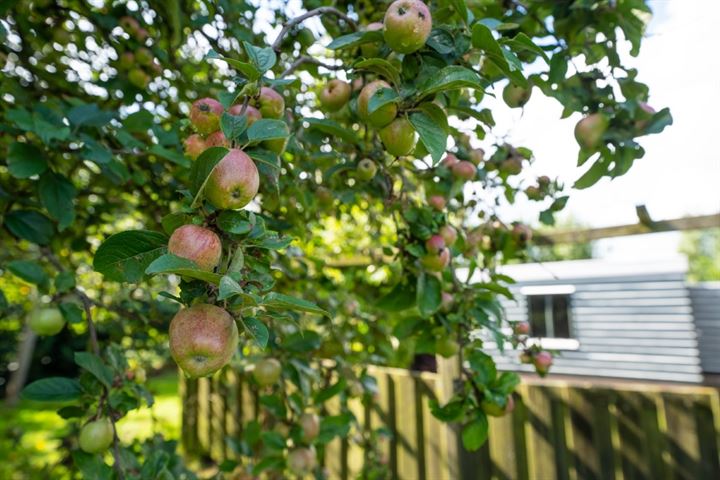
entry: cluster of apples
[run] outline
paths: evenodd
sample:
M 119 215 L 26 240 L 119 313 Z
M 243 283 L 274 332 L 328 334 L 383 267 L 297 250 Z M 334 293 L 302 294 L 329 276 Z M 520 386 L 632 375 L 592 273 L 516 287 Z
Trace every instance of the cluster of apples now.
M 136 48 L 134 52 L 129 50 L 121 53 L 118 59 L 117 64 L 119 70 L 126 72 L 128 80 L 131 84 L 140 89 L 146 88 L 154 75 L 159 75 L 162 71 L 162 67 L 151 50 L 143 46 L 146 42 L 149 36 L 148 31 L 139 25 L 139 23 L 134 17 L 126 16 L 121 18 L 119 22 L 124 31 L 141 46 Z
M 537 373 L 541 376 L 545 376 L 549 371 L 553 363 L 553 356 L 551 352 L 543 349 L 537 346 L 528 347 L 521 353 L 520 358 L 521 363 L 533 365 Z M 520 343 L 526 345 L 531 328 L 528 322 L 523 321 L 519 322 L 514 322 L 512 326 L 514 334 Z

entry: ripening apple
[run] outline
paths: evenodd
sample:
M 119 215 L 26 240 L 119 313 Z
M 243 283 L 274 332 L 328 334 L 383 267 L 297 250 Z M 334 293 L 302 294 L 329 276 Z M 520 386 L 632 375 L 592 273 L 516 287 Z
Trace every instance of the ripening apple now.
M 372 179 L 376 175 L 377 171 L 377 165 L 371 160 L 366 158 L 361 160 L 358 164 L 356 171 L 356 176 L 361 180 L 367 181 Z
M 425 243 L 426 249 L 429 253 L 433 253 L 436 254 L 441 252 L 446 246 L 444 239 L 441 235 L 436 234 L 431 236 Z
M 433 195 L 428 198 L 428 203 L 431 207 L 437 211 L 442 211 L 445 209 L 447 202 L 443 196 L 439 195 Z
M 171 321 L 169 329 L 169 339 L 171 356 L 188 377 L 193 378 L 211 375 L 229 363 L 238 346 L 238 330 L 234 319 L 227 311 L 214 305 L 206 304 L 197 304 L 179 311 Z
M 365 43 L 360 46 L 362 55 L 363 57 L 368 58 L 377 57 L 380 52 L 380 47 L 377 42 L 372 42 L 368 43 Z M 365 28 L 366 31 L 376 31 L 383 30 L 384 26 L 382 22 L 375 22 L 368 24 Z
M 435 345 L 435 352 L 439 355 L 445 358 L 449 358 L 455 356 L 459 351 L 459 347 L 458 343 L 449 337 L 444 337 L 436 340 Z
M 384 19 L 384 35 L 385 41 L 390 48 L 396 52 L 406 54 L 417 51 L 424 46 L 430 34 L 432 27 L 432 19 L 429 8 L 421 0 L 396 0 L 388 7 Z
M 65 325 L 65 320 L 60 310 L 56 308 L 40 308 L 32 311 L 30 314 L 28 323 L 32 331 L 41 336 L 52 336 L 57 334 L 62 330 Z
M 499 169 L 500 171 L 509 175 L 515 175 L 519 174 L 522 170 L 522 161 L 520 157 L 512 156 L 501 162 Z
M 248 104 L 245 108 L 244 114 L 247 120 L 247 127 L 251 126 L 254 122 L 262 118 L 262 115 L 258 109 Z M 230 107 L 228 113 L 232 115 L 238 116 L 243 114 L 243 104 L 237 104 Z
M 441 163 L 442 163 L 442 165 L 450 169 L 454 166 L 459 163 L 460 160 L 453 153 L 447 152 Z
M 318 435 L 320 431 L 320 418 L 317 414 L 306 412 L 301 415 L 299 420 L 299 424 L 302 430 L 303 434 L 302 439 L 306 442 L 310 442 L 314 440 Z
M 528 242 L 532 239 L 532 229 L 528 226 L 524 224 L 520 223 L 516 223 L 513 227 L 512 232 L 513 236 L 517 239 L 519 243 L 524 244 Z
M 478 166 L 483 162 L 485 154 L 484 150 L 481 148 L 476 148 L 478 149 L 474 149 L 469 152 L 469 157 L 470 161 L 475 165 Z
M 533 364 L 535 367 L 537 373 L 541 375 L 545 375 L 549 370 L 553 362 L 553 357 L 551 353 L 547 351 L 540 351 L 533 356 Z
M 526 88 L 509 83 L 503 90 L 503 99 L 508 106 L 512 108 L 519 108 L 524 106 L 530 99 L 532 91 L 532 87 L 528 87 Z
M 542 187 L 546 187 L 550 184 L 551 180 L 548 176 L 547 176 L 544 175 L 537 178 L 538 184 Z
M 529 334 L 530 330 L 530 325 L 528 322 L 524 321 L 519 321 L 521 322 L 517 322 L 513 323 L 513 332 L 517 335 L 525 335 Z
M 435 272 L 439 272 L 445 269 L 448 265 L 450 261 L 450 255 L 449 250 L 446 248 L 437 253 L 429 253 L 420 258 L 421 263 L 428 271 Z
M 153 62 L 154 56 L 150 50 L 144 47 L 141 47 L 136 50 L 135 54 L 135 58 L 140 65 L 145 66 L 150 66 Z
M 184 146 L 185 154 L 189 157 L 194 160 L 198 158 L 208 147 L 204 139 L 200 135 L 196 134 L 192 134 L 186 138 L 184 142 Z
M 582 149 L 594 149 L 598 147 L 602 140 L 603 136 L 609 125 L 609 120 L 603 113 L 592 113 L 579 121 L 575 127 L 574 134 L 577 141 Z
M 349 83 L 338 79 L 333 79 L 327 83 L 327 84 L 319 94 L 319 100 L 324 109 L 329 112 L 336 112 L 346 105 L 350 98 L 351 92 L 351 87 Z
M 220 118 L 224 110 L 223 106 L 218 101 L 211 98 L 204 98 L 193 102 L 189 116 L 191 123 L 199 134 L 206 135 L 218 130 L 220 122 Z
M 132 68 L 128 73 L 128 80 L 131 84 L 140 89 L 145 89 L 151 81 L 150 77 L 142 69 L 138 68 Z
M 238 209 L 244 207 L 254 198 L 258 191 L 260 182 L 258 169 L 250 157 L 239 149 L 231 149 L 216 166 L 208 178 L 204 191 L 205 196 L 217 209 Z
M 276 383 L 280 377 L 282 370 L 282 365 L 276 358 L 266 358 L 257 362 L 252 372 L 253 377 L 260 386 L 267 386 Z
M 375 80 L 364 86 L 358 97 L 358 116 L 372 126 L 379 128 L 384 127 L 394 120 L 397 115 L 397 107 L 395 103 L 389 103 L 384 105 L 376 110 L 371 114 L 368 113 L 369 102 L 377 90 L 384 88 L 391 88 L 389 84 L 382 80 Z
M 501 417 L 513 411 L 514 407 L 514 400 L 512 395 L 508 395 L 505 400 L 505 405 L 503 406 L 497 404 L 484 399 L 481 403 L 481 407 L 484 413 L 490 416 L 497 417 Z
M 213 147 L 223 147 L 228 148 L 230 147 L 230 143 L 222 131 L 219 130 L 210 134 L 209 134 L 205 140 L 206 145 L 208 148 Z
M 462 180 L 469 181 L 475 178 L 477 172 L 477 168 L 472 162 L 466 161 L 460 161 L 452 167 L 452 172 L 453 176 L 457 178 Z
M 317 466 L 317 456 L 314 446 L 308 447 L 299 447 L 292 450 L 288 455 L 287 461 L 288 469 L 294 474 L 300 476 L 308 475 Z
M 541 191 L 539 187 L 530 185 L 525 189 L 525 193 L 529 200 L 542 200 L 544 196 Z
M 381 129 L 379 134 L 386 151 L 392 155 L 397 156 L 402 156 L 410 154 L 415 147 L 417 140 L 416 131 L 406 117 L 401 117 L 395 119 L 389 124 Z
M 124 70 L 128 70 L 132 68 L 135 64 L 135 55 L 131 52 L 125 52 L 120 55 L 118 62 L 119 67 Z
M 82 427 L 79 437 L 79 446 L 85 453 L 96 454 L 101 453 L 107 450 L 113 442 L 114 434 L 112 423 L 109 418 L 104 417 L 99 419 L 89 422 Z
M 443 225 L 439 230 L 439 235 L 444 239 L 445 245 L 449 247 L 453 245 L 456 241 L 458 236 L 457 230 L 453 226 L 449 225 Z
M 213 271 L 220 261 L 222 254 L 222 244 L 220 239 L 216 233 L 209 229 L 192 224 L 188 224 L 180 227 L 175 230 L 170 237 L 168 245 L 168 252 L 174 255 L 191 260 L 202 270 L 209 271 Z
M 285 108 L 285 103 L 283 97 L 277 92 L 271 88 L 262 86 L 258 100 L 259 110 L 263 118 L 274 119 L 278 119 L 283 116 Z

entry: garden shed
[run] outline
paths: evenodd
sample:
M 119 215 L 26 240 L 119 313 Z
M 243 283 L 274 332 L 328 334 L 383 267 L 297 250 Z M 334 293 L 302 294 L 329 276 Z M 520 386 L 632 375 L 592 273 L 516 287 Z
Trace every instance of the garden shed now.
M 502 271 L 517 281 L 510 287 L 516 299 L 503 301 L 508 321 L 529 321 L 533 342 L 540 342 L 543 348 L 558 351 L 552 371 L 556 375 L 573 375 L 697 383 L 713 382 L 720 373 L 720 283 L 690 284 L 686 283 L 687 261 L 683 258 L 649 262 L 610 261 L 601 259 L 510 265 Z M 518 363 L 518 352 L 509 347 L 502 354 L 492 342 L 487 342 L 495 359 L 501 369 L 531 372 L 532 367 Z

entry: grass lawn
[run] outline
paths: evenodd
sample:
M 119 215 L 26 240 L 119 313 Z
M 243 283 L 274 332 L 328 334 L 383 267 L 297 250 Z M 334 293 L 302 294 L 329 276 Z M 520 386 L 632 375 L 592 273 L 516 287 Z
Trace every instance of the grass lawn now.
M 41 472 L 52 473 L 48 466 L 56 464 L 60 459 L 59 447 L 63 438 L 71 431 L 67 422 L 55 413 L 60 405 L 38 402 L 21 401 L 17 407 L 9 408 L 3 405 L 0 409 L 0 460 L 0 479 L 17 479 L 32 478 L 33 474 Z M 155 403 L 152 408 L 144 408 L 134 411 L 118 423 L 118 431 L 121 441 L 125 443 L 151 436 L 155 432 L 160 432 L 168 439 L 179 439 L 181 423 L 181 407 L 178 392 L 178 378 L 176 373 L 169 373 L 148 380 L 148 387 L 155 397 Z

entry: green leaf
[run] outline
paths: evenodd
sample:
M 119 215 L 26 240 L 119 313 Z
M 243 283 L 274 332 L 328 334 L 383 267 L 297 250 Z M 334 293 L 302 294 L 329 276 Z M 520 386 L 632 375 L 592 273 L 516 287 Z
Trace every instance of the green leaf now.
M 137 282 L 141 280 L 148 265 L 166 251 L 167 238 L 163 233 L 141 230 L 133 230 L 112 235 L 101 244 L 94 257 L 93 266 L 96 271 L 104 275 L 107 279 L 120 282 Z
M 81 477 L 87 479 L 105 479 L 112 478 L 113 474 L 112 468 L 104 462 L 103 457 L 100 455 L 87 453 L 79 449 L 75 449 L 72 453 L 73 462 L 81 474 Z
M 316 350 L 321 347 L 322 340 L 319 334 L 310 330 L 301 330 L 303 331 L 296 332 L 285 337 L 282 344 L 285 349 L 291 352 L 302 353 Z
M 304 120 L 309 124 L 309 129 L 313 129 L 321 131 L 331 137 L 338 137 L 349 143 L 359 144 L 360 140 L 355 132 L 344 127 L 335 121 L 328 119 L 322 119 L 308 118 Z
M 264 297 L 263 302 L 264 306 L 271 309 L 287 309 L 323 315 L 331 318 L 330 314 L 313 303 L 305 300 L 282 294 L 275 292 L 271 292 Z
M 83 316 L 84 311 L 80 306 L 75 303 L 69 302 L 64 302 L 59 305 L 59 308 L 64 318 L 68 323 L 75 324 L 81 323 L 84 321 Z
M 447 145 L 447 134 L 430 115 L 424 112 L 413 112 L 410 116 L 410 121 L 417 132 L 420 139 L 435 163 L 439 162 L 445 153 Z
M 400 77 L 400 73 L 395 66 L 386 60 L 378 58 L 371 58 L 356 63 L 353 67 L 356 70 L 369 70 L 382 76 L 387 80 L 394 85 L 401 85 Z
M 466 25 L 468 21 L 468 10 L 466 5 L 465 0 L 450 0 L 450 3 L 455 11 L 463 21 Z
M 452 400 L 445 405 L 440 407 L 436 399 L 431 399 L 430 404 L 431 412 L 435 417 L 444 422 L 451 422 L 459 420 L 465 412 L 465 403 L 463 399 L 456 399 Z
M 148 151 L 148 152 L 171 161 L 172 162 L 182 167 L 190 167 L 191 164 L 187 157 L 181 152 L 179 150 L 171 149 L 164 147 L 160 145 L 153 145 Z
M 96 104 L 83 104 L 72 108 L 68 111 L 67 115 L 68 121 L 76 127 L 85 126 L 102 127 L 111 121 L 116 115 L 114 112 L 104 111 L 99 108 Z
M 22 390 L 21 395 L 22 399 L 37 401 L 46 401 L 50 402 L 75 400 L 81 396 L 82 392 L 80 384 L 77 380 L 64 377 L 48 377 L 36 381 L 29 384 Z
M 210 60 L 215 59 L 227 62 L 229 66 L 239 71 L 241 75 L 242 75 L 252 82 L 260 78 L 263 74 L 255 66 L 250 63 L 240 61 L 221 56 L 213 50 L 210 50 L 206 56 L 206 58 Z
M 53 223 L 45 216 L 34 210 L 14 210 L 7 214 L 4 221 L 6 228 L 14 235 L 19 238 L 41 245 L 45 245 L 50 242 L 54 234 L 54 230 Z
M 439 93 L 440 92 L 465 88 L 470 88 L 484 91 L 488 84 L 478 73 L 470 69 L 461 66 L 451 65 L 444 68 L 432 75 L 427 84 L 422 87 L 419 96 L 421 98 Z
M 517 85 L 524 87 L 528 87 L 528 82 L 522 74 L 520 64 L 520 69 L 518 69 L 519 59 L 516 63 L 517 56 L 509 56 L 507 51 L 503 49 L 493 36 L 491 30 L 485 25 L 479 22 L 473 26 L 472 35 L 472 45 L 477 48 L 483 51 L 489 60 L 493 63 L 507 76 Z M 507 62 L 509 58 L 512 59 L 512 63 Z
M 8 263 L 7 267 L 9 271 L 26 282 L 37 285 L 47 285 L 49 278 L 47 274 L 37 262 L 21 260 L 15 260 Z
M 276 64 L 276 55 L 272 47 L 256 47 L 245 41 L 243 43 L 243 47 L 247 54 L 251 62 L 260 73 L 264 73 L 271 69 Z
M 225 300 L 232 297 L 243 293 L 242 287 L 232 278 L 226 275 L 221 278 L 219 283 L 218 300 Z
M 374 92 L 368 103 L 368 115 L 373 113 L 380 108 L 388 104 L 393 103 L 397 103 L 400 101 L 400 97 L 395 90 L 388 88 L 380 88 Z
M 9 146 L 7 157 L 8 170 L 12 176 L 23 179 L 43 173 L 47 168 L 44 152 L 35 146 L 26 143 L 14 142 Z
M 668 108 L 664 108 L 652 116 L 644 130 L 643 134 L 656 134 L 660 133 L 668 126 L 672 125 L 673 119 L 669 109 Z
M 606 157 L 601 157 L 574 183 L 573 188 L 580 189 L 585 189 L 597 183 L 604 175 L 608 173 L 610 159 Z
M 271 192 L 279 196 L 279 179 L 281 164 L 279 156 L 273 152 L 256 148 L 252 148 L 245 151 L 255 162 L 261 177 L 261 186 L 264 192 Z
M 479 350 L 473 350 L 466 356 L 476 381 L 484 386 L 488 386 L 495 382 L 497 374 L 497 368 L 492 357 Z
M 191 192 L 195 194 L 199 193 L 202 189 L 209 175 L 220 160 L 225 157 L 229 150 L 223 147 L 211 147 L 203 152 L 192 164 L 190 175 L 191 183 Z
M 144 109 L 139 110 L 139 111 L 129 115 L 123 122 L 124 127 L 129 131 L 135 133 L 143 133 L 148 131 L 154 124 L 152 113 Z
M 417 294 L 416 299 L 418 308 L 422 316 L 427 317 L 433 314 L 440 308 L 441 302 L 442 287 L 439 279 L 433 275 L 426 275 L 425 273 L 421 273 L 418 278 L 417 287 Z
M 346 381 L 344 377 L 340 377 L 336 383 L 324 389 L 319 391 L 315 394 L 314 401 L 315 405 L 321 405 L 328 400 L 342 392 L 346 387 Z
M 74 356 L 74 360 L 77 365 L 91 373 L 94 376 L 107 388 L 111 388 L 113 380 L 113 372 L 97 355 L 87 352 L 75 352 Z
M 246 330 L 255 341 L 260 348 L 265 349 L 269 340 L 269 330 L 261 321 L 253 317 L 249 317 L 242 320 L 243 325 Z
M 387 294 L 378 301 L 376 306 L 380 309 L 390 312 L 399 312 L 416 306 L 416 283 L 412 278 L 408 278 L 406 283 L 399 283 Z
M 217 216 L 217 226 L 222 230 L 228 233 L 239 235 L 245 235 L 252 231 L 254 225 L 248 220 L 246 212 L 225 210 Z
M 54 219 L 58 220 L 58 228 L 60 232 L 71 225 L 75 217 L 75 213 L 73 201 L 76 195 L 76 190 L 72 182 L 62 175 L 52 172 L 46 172 L 40 179 L 38 184 L 39 196 L 42 204 Z
M 204 281 L 217 285 L 219 284 L 222 277 L 215 273 L 199 269 L 197 265 L 191 260 L 176 256 L 172 254 L 165 254 L 155 259 L 146 267 L 145 272 L 147 275 L 168 274 L 173 274 Z
M 178 228 L 184 225 L 192 223 L 192 217 L 186 213 L 180 212 L 173 212 L 165 216 L 161 219 L 161 223 L 164 231 L 166 234 L 170 235 Z
M 283 121 L 274 119 L 261 119 L 254 122 L 247 130 L 248 142 L 255 143 L 272 139 L 283 139 L 288 137 L 289 133 L 287 125 Z
M 221 120 L 221 129 L 223 133 L 228 140 L 236 140 L 240 135 L 246 131 L 247 127 L 247 115 L 232 115 L 224 111 Z
M 502 42 L 516 52 L 529 51 L 540 55 L 549 65 L 550 61 L 544 50 L 534 43 L 526 34 L 521 32 L 511 39 L 507 39 Z
M 464 448 L 470 451 L 474 451 L 480 448 L 485 442 L 488 436 L 488 422 L 487 418 L 483 412 L 479 410 L 477 418 L 464 427 L 462 433 L 462 440 Z
M 355 47 L 366 43 L 381 42 L 383 41 L 383 35 L 382 31 L 376 30 L 366 30 L 364 31 L 359 31 L 338 37 L 329 43 L 326 48 L 333 50 Z

